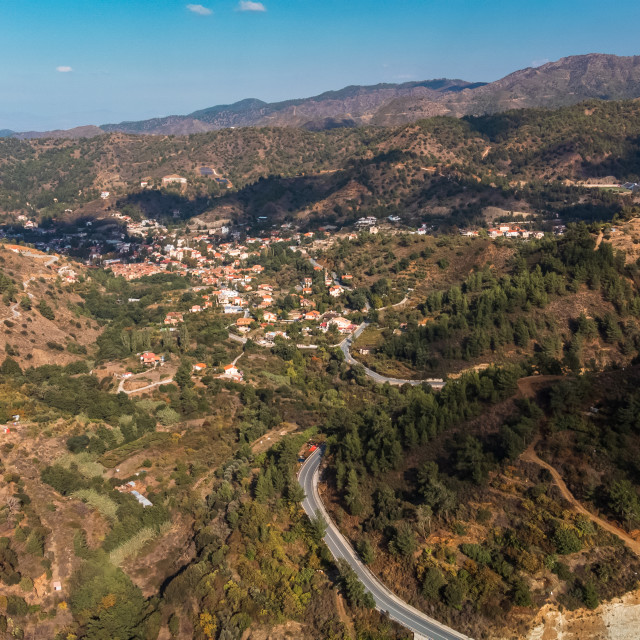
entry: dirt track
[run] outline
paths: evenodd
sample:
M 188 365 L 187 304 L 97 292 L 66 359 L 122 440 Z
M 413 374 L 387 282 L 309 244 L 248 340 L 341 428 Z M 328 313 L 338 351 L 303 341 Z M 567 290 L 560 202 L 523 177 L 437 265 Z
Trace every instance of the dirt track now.
M 522 378 L 519 379 L 517 383 L 519 392 L 524 398 L 534 398 L 539 391 L 543 388 L 549 386 L 550 383 L 564 379 L 563 376 L 553 375 L 535 375 Z
M 521 460 L 534 463 L 548 470 L 551 474 L 556 485 L 560 491 L 564 499 L 568 501 L 578 512 L 586 516 L 593 522 L 605 530 L 620 538 L 629 548 L 633 552 L 640 557 L 640 542 L 636 540 L 619 527 L 588 511 L 573 495 L 569 490 L 564 481 L 556 469 L 538 457 L 535 451 L 535 442 L 533 442 L 522 455 Z
M 596 240 L 594 251 L 596 251 L 598 250 L 603 239 L 603 237 L 604 235 L 602 230 L 601 229 Z

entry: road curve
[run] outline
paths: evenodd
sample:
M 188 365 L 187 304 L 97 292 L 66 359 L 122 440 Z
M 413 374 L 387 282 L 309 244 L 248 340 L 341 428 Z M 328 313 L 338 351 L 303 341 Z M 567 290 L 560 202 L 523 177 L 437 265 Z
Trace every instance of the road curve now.
M 344 355 L 346 362 L 351 365 L 359 365 L 364 367 L 366 375 L 375 381 L 381 384 L 388 383 L 392 385 L 400 385 L 409 384 L 415 386 L 420 385 L 424 383 L 428 384 L 435 389 L 441 389 L 445 386 L 445 382 L 441 379 L 412 380 L 406 379 L 401 379 L 384 376 L 363 365 L 352 356 L 350 352 L 350 348 L 353 341 L 362 333 L 369 323 L 363 322 L 352 335 L 344 339 L 339 345 Z
M 319 468 L 323 453 L 319 448 L 304 463 L 298 475 L 298 480 L 306 495 L 302 503 L 303 509 L 310 518 L 315 517 L 319 512 L 328 524 L 324 540 L 335 559 L 343 559 L 347 561 L 367 590 L 373 596 L 377 609 L 408 629 L 431 640 L 472 640 L 468 637 L 431 618 L 405 602 L 388 589 L 361 561 L 349 543 L 339 531 L 324 507 L 318 491 Z
M 124 385 L 126 381 L 132 379 L 130 378 L 127 379 L 123 378 L 121 379 L 116 393 L 124 393 L 127 395 L 129 395 L 140 392 L 145 391 L 160 385 L 169 384 L 173 382 L 173 377 L 162 380 L 158 381 L 137 389 L 129 390 L 124 390 Z

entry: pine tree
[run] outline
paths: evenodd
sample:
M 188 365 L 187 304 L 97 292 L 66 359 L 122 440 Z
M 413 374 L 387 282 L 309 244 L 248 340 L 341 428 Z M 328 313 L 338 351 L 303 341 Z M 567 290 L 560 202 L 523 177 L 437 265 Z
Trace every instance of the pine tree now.
M 290 501 L 294 503 L 300 503 L 306 498 L 305 493 L 302 487 L 298 483 L 295 479 L 291 479 L 287 487 L 287 496 Z
M 355 470 L 351 469 L 348 476 L 345 500 L 351 514 L 355 516 L 360 515 L 363 510 L 363 506 L 360 493 L 357 474 Z
M 372 564 L 375 559 L 375 551 L 373 546 L 368 538 L 363 538 L 358 545 L 358 551 L 362 559 L 365 564 Z
M 262 503 L 266 503 L 273 492 L 273 486 L 270 480 L 263 471 L 258 476 L 256 483 L 255 490 L 255 497 L 258 502 Z
M 190 340 L 189 331 L 185 322 L 180 325 L 178 336 L 178 341 L 179 347 L 182 352 L 188 351 L 190 344 Z

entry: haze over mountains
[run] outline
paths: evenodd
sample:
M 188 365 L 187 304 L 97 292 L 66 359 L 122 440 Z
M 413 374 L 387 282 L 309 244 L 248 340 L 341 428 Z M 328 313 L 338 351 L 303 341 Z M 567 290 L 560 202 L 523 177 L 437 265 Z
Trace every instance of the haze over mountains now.
M 174 115 L 146 120 L 46 132 L 22 132 L 0 131 L 0 135 L 22 138 L 47 137 L 91 137 L 106 132 L 121 132 L 137 134 L 184 135 L 232 127 L 259 126 L 278 126 L 301 127 L 317 130 L 337 127 L 370 125 L 381 126 L 398 125 L 437 115 L 464 116 L 490 114 L 517 108 L 566 106 L 590 99 L 615 100 L 640 98 L 640 56 L 621 57 L 602 53 L 568 57 L 533 68 L 523 69 L 491 83 L 444 79 L 398 84 L 381 84 L 370 86 L 350 86 L 338 91 L 330 91 L 311 98 L 269 103 L 256 99 L 246 99 L 230 105 L 219 105 L 184 115 Z

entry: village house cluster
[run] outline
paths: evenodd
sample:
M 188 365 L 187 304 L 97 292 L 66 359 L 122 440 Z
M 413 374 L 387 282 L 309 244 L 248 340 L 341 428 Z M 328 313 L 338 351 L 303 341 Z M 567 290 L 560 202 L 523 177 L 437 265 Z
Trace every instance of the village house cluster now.
M 536 238 L 538 239 L 544 237 L 544 232 L 539 230 L 534 230 L 526 229 L 517 224 L 511 223 L 505 223 L 485 230 L 489 237 L 494 239 L 502 237 L 509 238 L 518 238 L 525 239 Z M 477 237 L 481 234 L 479 230 L 461 230 L 460 234 L 466 237 Z M 554 226 L 554 233 L 556 233 Z

